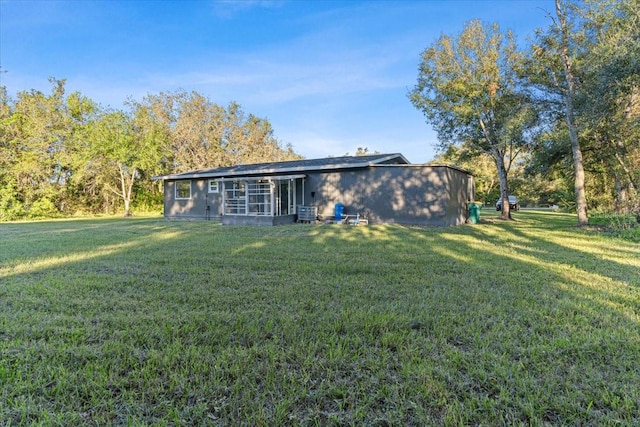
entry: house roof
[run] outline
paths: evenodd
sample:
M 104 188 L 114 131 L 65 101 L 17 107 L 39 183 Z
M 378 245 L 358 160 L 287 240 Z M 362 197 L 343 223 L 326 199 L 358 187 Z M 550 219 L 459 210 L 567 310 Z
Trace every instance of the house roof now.
M 247 176 L 271 174 L 300 173 L 315 171 L 327 171 L 359 168 L 387 164 L 401 164 L 406 165 L 410 162 L 400 153 L 382 154 L 359 156 L 353 156 L 333 157 L 317 159 L 305 159 L 301 160 L 240 165 L 192 171 L 178 174 L 173 174 L 153 177 L 152 180 L 174 180 L 204 178 L 224 178 L 236 176 Z

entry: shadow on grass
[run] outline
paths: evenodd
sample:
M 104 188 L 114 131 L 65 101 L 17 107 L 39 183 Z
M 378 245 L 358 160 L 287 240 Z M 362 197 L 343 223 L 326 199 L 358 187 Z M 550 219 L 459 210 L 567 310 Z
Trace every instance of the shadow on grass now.
M 604 424 L 637 422 L 640 338 L 638 331 L 638 249 L 628 243 L 615 244 L 572 226 L 573 217 L 526 213 L 513 222 L 487 220 L 482 225 L 451 228 L 429 228 L 390 226 L 350 227 L 341 226 L 225 227 L 209 222 L 166 222 L 162 220 L 104 220 L 0 225 L 5 236 L 0 269 L 0 310 L 6 315 L 0 326 L 0 417 L 18 424 L 48 420 L 60 423 L 164 423 L 212 425 L 326 424 L 409 425 L 440 424 Z

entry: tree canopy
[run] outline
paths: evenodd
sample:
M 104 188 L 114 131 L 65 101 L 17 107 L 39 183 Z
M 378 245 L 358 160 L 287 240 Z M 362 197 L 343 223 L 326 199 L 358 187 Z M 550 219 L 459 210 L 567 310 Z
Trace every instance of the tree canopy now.
M 410 94 L 411 101 L 415 107 L 423 112 L 436 131 L 443 148 L 462 142 L 479 152 L 489 155 L 494 161 L 499 179 L 502 199 L 506 200 L 509 194 L 508 173 L 511 166 L 525 146 L 531 144 L 533 131 L 537 122 L 537 115 L 530 102 L 527 93 L 520 88 L 517 71 L 522 61 L 522 54 L 518 52 L 512 32 L 502 33 L 497 24 L 487 25 L 477 20 L 469 22 L 457 37 L 444 35 L 422 53 L 417 84 Z M 503 218 L 510 218 L 509 203 L 503 203 Z
M 244 112 L 238 103 L 232 102 L 227 107 L 219 106 L 196 92 L 161 93 L 147 96 L 142 101 L 128 100 L 127 109 L 117 110 L 103 108 L 80 93 L 65 94 L 65 80 L 50 79 L 52 92 L 48 94 L 33 90 L 20 92 L 15 101 L 8 98 L 5 87 L 0 88 L 0 220 L 49 217 L 79 213 L 113 213 L 119 210 L 130 216 L 134 205 L 141 209 L 159 209 L 162 199 L 158 186 L 147 179 L 154 175 L 182 172 L 195 169 L 264 161 L 287 160 L 301 158 L 290 145 L 284 146 L 278 141 L 268 120 Z
M 587 223 L 587 200 L 590 209 L 640 213 L 640 0 L 557 0 L 552 11 L 546 11 L 549 25 L 532 33 L 526 46 L 518 48 L 514 33 L 477 20 L 466 23 L 458 34 L 444 35 L 427 46 L 420 56 L 417 83 L 408 94 L 411 101 L 438 133 L 441 160 L 455 161 L 476 172 L 482 181 L 477 195 L 494 201 L 497 196 L 504 200 L 515 189 L 531 203 L 557 204 L 577 211 L 579 224 Z M 196 92 L 163 92 L 128 101 L 123 109 L 106 109 L 79 92 L 66 93 L 64 79 L 51 78 L 51 91 L 23 90 L 11 100 L 5 87 L 0 86 L 0 220 L 48 217 L 81 213 L 110 213 L 161 208 L 162 189 L 148 177 L 211 167 L 302 158 L 291 147 L 279 141 L 269 120 L 244 111 L 236 101 L 221 105 Z M 511 218 L 508 203 L 502 203 L 504 218 Z M 368 154 L 368 148 L 360 146 L 355 155 Z
M 587 198 L 591 199 L 593 206 L 614 208 L 618 210 L 639 209 L 637 199 L 637 178 L 639 145 L 638 108 L 634 105 L 640 86 L 640 20 L 638 16 L 640 9 L 637 0 L 584 2 L 556 0 L 554 13 L 549 13 L 549 27 L 537 31 L 531 47 L 526 69 L 528 83 L 537 90 L 543 100 L 541 104 L 546 112 L 549 130 L 544 150 L 539 150 L 534 157 L 539 164 L 542 158 L 553 164 L 568 164 L 565 159 L 571 157 L 575 204 L 579 225 L 588 223 Z
M 472 171 L 489 156 L 495 164 L 495 176 L 499 181 L 503 200 L 513 187 L 509 174 L 516 171 L 516 186 L 520 191 L 537 189 L 538 195 L 527 194 L 532 203 L 551 203 L 575 208 L 579 225 L 588 223 L 587 198 L 592 209 L 640 212 L 638 193 L 640 178 L 640 7 L 638 0 L 557 0 L 553 11 L 547 11 L 549 26 L 536 30 L 525 49 L 517 50 L 511 32 L 501 32 L 497 26 L 471 20 L 457 36 L 444 35 L 426 48 L 421 57 L 416 85 L 409 95 L 414 106 L 419 109 L 437 132 L 444 159 L 463 158 Z M 483 169 L 483 181 L 492 183 Z M 489 186 L 482 194 L 494 194 Z

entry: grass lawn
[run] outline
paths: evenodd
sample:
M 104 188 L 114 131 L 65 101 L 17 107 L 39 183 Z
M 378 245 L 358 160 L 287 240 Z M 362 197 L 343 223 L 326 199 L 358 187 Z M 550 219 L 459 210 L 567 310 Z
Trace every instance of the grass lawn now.
M 273 227 L 225 227 L 212 222 L 168 222 L 160 218 L 67 220 L 0 224 L 0 425 L 210 425 L 217 426 L 332 425 L 640 425 L 640 245 L 575 227 L 575 216 L 548 212 L 518 212 L 513 222 L 498 221 L 490 210 L 482 210 L 482 224 L 447 228 L 380 226 L 297 225 Z

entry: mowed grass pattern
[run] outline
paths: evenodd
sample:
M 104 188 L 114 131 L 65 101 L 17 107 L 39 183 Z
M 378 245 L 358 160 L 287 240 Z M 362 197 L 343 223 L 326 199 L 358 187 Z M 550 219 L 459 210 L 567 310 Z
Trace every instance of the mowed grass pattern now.
M 517 213 L 515 222 L 502 222 L 483 210 L 483 223 L 452 228 L 307 225 L 272 227 L 226 227 L 210 222 L 168 222 L 158 218 L 74 220 L 0 224 L 0 425 L 210 425 L 214 426 L 335 425 L 640 425 L 640 246 L 574 227 L 575 216 L 542 212 Z

